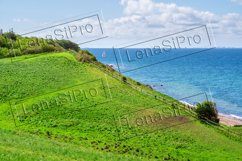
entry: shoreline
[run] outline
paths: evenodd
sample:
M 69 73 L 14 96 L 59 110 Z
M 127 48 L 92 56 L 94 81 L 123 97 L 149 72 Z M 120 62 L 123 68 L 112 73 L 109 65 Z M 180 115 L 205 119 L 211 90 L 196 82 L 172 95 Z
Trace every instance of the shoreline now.
M 242 126 L 242 118 L 238 116 L 232 114 L 228 114 L 220 113 L 218 115 L 219 120 L 220 118 L 220 123 L 228 126 L 235 126 L 237 125 Z
M 242 116 L 238 116 L 233 114 L 227 114 L 218 112 L 219 124 L 222 124 L 228 126 L 242 126 Z M 151 84 L 147 84 L 149 85 L 156 91 L 167 95 L 177 100 L 177 99 L 170 95 L 166 93 L 164 93 L 155 88 L 155 86 Z M 195 106 L 185 101 L 179 100 L 178 101 L 180 102 L 191 107 L 195 107 Z M 118 68 L 113 64 L 106 64 L 109 66 L 113 68 L 114 69 Z
M 231 126 L 235 126 L 237 125 L 242 126 L 242 117 L 231 114 L 226 114 L 218 112 L 218 118 L 220 119 L 219 123 L 224 125 Z M 185 101 L 178 101 L 184 104 L 189 106 L 193 107 L 195 106 Z

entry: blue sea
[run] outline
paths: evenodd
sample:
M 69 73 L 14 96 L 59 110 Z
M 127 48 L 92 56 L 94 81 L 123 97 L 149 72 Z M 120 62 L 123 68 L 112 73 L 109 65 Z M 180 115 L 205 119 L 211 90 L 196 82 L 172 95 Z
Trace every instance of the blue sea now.
M 161 52 L 148 49 L 136 49 L 132 48 L 126 49 L 97 49 L 91 48 L 87 49 L 94 54 L 100 62 L 107 64 L 113 64 L 116 70 L 118 70 L 123 74 L 145 84 L 149 84 L 156 90 L 171 96 L 177 99 L 193 104 L 207 100 L 210 100 L 215 102 L 220 113 L 236 115 L 242 117 L 242 49 L 223 48 L 217 49 L 174 49 L 167 51 L 163 51 Z

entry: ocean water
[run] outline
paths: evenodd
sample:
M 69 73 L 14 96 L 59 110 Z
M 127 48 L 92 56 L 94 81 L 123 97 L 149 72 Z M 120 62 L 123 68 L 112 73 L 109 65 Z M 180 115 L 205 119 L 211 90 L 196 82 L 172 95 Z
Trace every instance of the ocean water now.
M 165 93 L 177 99 L 193 104 L 207 100 L 211 100 L 216 102 L 219 112 L 226 114 L 231 114 L 242 117 L 242 49 L 175 49 L 160 52 L 160 51 L 153 49 L 98 49 L 87 49 L 92 52 L 102 63 L 114 65 L 116 70 L 118 70 L 123 74 L 143 83 L 152 85 L 153 88 L 163 93 Z

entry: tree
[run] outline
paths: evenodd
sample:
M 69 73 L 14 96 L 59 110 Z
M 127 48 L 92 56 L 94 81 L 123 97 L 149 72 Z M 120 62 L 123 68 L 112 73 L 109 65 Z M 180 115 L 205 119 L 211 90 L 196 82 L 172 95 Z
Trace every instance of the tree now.
M 216 104 L 214 102 L 208 101 L 206 101 L 200 104 L 200 102 L 199 104 L 198 102 L 197 107 L 195 111 L 196 111 L 198 118 L 203 119 L 207 119 L 214 122 L 219 123 L 218 112 L 216 108 Z

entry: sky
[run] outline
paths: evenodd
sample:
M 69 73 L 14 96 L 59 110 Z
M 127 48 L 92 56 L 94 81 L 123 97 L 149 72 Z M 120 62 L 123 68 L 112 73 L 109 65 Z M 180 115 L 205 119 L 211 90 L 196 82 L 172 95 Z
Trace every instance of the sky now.
M 28 36 L 36 36 L 49 34 L 54 31 L 58 27 L 48 28 L 48 27 L 79 19 L 80 20 L 66 25 L 72 26 L 71 30 L 77 29 L 72 25 L 80 26 L 84 26 L 91 23 L 93 28 L 93 33 L 87 32 L 82 35 L 76 32 L 73 41 L 81 43 L 81 47 L 98 47 L 102 48 L 106 47 L 121 46 L 124 44 L 133 44 L 156 38 L 174 34 L 175 37 L 180 31 L 186 31 L 182 36 L 186 37 L 201 33 L 202 40 L 205 41 L 205 30 L 202 29 L 193 31 L 187 31 L 188 30 L 201 26 L 206 26 L 210 38 L 214 47 L 242 47 L 242 0 L 188 0 L 104 0 L 106 1 L 94 0 L 83 1 L 77 0 L 43 0 L 39 1 L 27 0 L 0 0 L 0 29 L 7 31 L 12 28 L 17 33 L 21 34 L 45 28 L 47 28 Z M 98 17 L 91 17 L 85 19 L 81 19 L 87 16 L 98 15 Z M 204 43 L 202 47 L 210 47 L 211 44 Z M 62 30 L 65 26 L 63 25 L 58 28 Z M 89 25 L 89 32 L 92 29 Z M 98 18 L 101 20 L 99 25 Z

